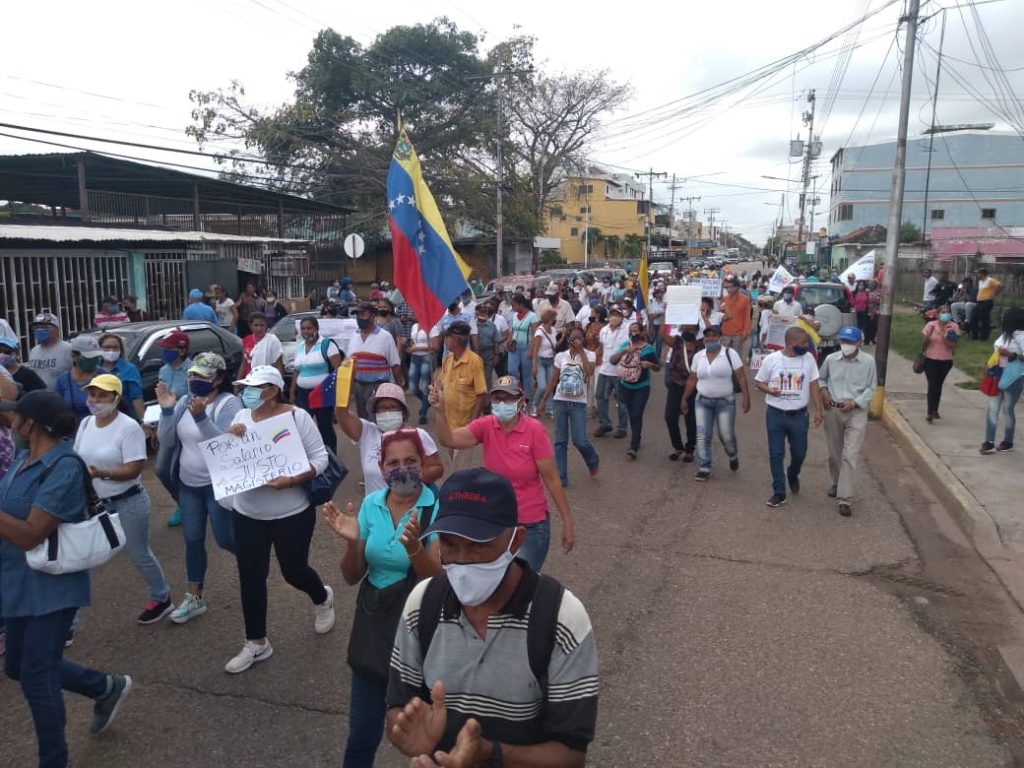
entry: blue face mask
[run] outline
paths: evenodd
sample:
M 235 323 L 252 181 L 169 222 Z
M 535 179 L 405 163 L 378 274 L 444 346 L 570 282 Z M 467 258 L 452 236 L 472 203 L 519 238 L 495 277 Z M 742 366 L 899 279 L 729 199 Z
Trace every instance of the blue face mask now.
M 48 342 L 50 338 L 50 334 L 49 330 L 45 329 L 35 329 L 33 332 L 33 337 L 36 343 L 40 344 L 44 344 Z
M 950 322 L 953 318 L 952 313 L 941 313 L 939 316 L 939 320 L 944 323 Z
M 499 421 L 505 423 L 509 423 L 515 419 L 519 411 L 518 403 L 514 402 L 492 402 L 492 412 Z
M 709 342 L 705 342 L 705 349 L 712 352 L 718 351 L 721 347 L 721 343 L 717 341 L 713 342 L 707 341 Z
M 190 379 L 188 383 L 190 395 L 191 394 L 198 397 L 207 397 L 214 389 L 214 382 L 201 379 Z
M 262 398 L 263 394 L 262 390 L 258 387 L 246 386 L 241 393 L 241 400 L 244 407 L 251 410 L 257 409 L 263 402 Z
M 164 362 L 169 363 L 173 363 L 177 361 L 180 353 L 176 350 L 170 349 L 164 349 L 161 353 L 161 357 Z
M 801 356 L 805 355 L 809 351 L 807 347 L 801 346 L 794 346 L 792 349 L 797 356 Z

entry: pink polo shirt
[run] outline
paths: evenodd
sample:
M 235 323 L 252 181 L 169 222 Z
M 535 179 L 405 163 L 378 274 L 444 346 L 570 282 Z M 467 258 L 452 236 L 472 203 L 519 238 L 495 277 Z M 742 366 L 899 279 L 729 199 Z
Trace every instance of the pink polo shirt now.
M 960 334 L 960 329 L 957 323 L 951 321 L 943 327 L 936 321 L 931 321 L 923 327 L 922 334 L 925 341 L 925 356 L 933 360 L 943 361 L 953 359 L 953 349 L 944 340 L 945 335 L 950 329 Z
M 553 449 L 545 428 L 539 421 L 522 413 L 515 427 L 506 432 L 495 416 L 489 415 L 478 418 L 470 422 L 467 427 L 482 446 L 485 468 L 508 479 L 512 484 L 516 494 L 518 506 L 518 522 L 523 525 L 540 522 L 546 519 L 548 510 L 544 488 L 537 466 L 537 460 L 547 459 L 553 457 Z

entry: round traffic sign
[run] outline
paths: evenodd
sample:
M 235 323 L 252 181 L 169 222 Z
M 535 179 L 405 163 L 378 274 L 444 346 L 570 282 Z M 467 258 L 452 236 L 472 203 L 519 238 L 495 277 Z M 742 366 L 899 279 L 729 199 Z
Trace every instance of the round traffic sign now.
M 345 237 L 343 244 L 344 250 L 347 256 L 353 259 L 359 259 L 364 252 L 365 244 L 363 239 L 360 235 L 353 233 Z

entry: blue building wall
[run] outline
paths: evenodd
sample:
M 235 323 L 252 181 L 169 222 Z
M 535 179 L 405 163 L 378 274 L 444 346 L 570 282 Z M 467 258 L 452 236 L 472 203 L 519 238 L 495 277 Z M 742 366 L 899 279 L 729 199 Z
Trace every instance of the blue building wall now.
M 1024 226 L 1024 139 L 1017 135 L 978 133 L 936 134 L 932 151 L 932 166 L 928 189 L 928 209 L 927 230 L 940 227 Z M 841 149 L 832 157 L 832 181 L 829 218 L 829 234 L 843 236 L 862 227 L 887 224 L 892 170 L 895 157 L 895 142 Z M 902 219 L 923 228 L 925 222 L 924 202 L 928 160 L 929 137 L 908 140 L 906 186 Z M 995 208 L 995 219 L 982 219 L 982 208 Z M 942 219 L 932 218 L 932 211 L 941 211 Z

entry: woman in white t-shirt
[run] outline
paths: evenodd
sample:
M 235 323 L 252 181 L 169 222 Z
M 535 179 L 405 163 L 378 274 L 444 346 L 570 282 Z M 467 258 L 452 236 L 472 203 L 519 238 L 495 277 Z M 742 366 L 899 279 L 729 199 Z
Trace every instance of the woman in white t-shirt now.
M 124 399 L 122 381 L 112 374 L 103 374 L 93 378 L 84 389 L 88 396 L 87 404 L 91 414 L 79 424 L 74 449 L 87 465 L 96 494 L 104 500 L 107 510 L 118 515 L 125 532 L 125 548 L 130 558 L 145 580 L 148 591 L 148 599 L 136 622 L 142 625 L 154 624 L 173 610 L 168 583 L 161 565 L 151 550 L 149 540 L 151 502 L 140 478 L 147 457 L 145 432 L 132 414 L 131 408 Z
M 554 414 L 553 407 L 547 396 L 548 386 L 553 374 L 555 350 L 558 344 L 558 334 L 554 326 L 556 318 L 556 312 L 550 308 L 541 313 L 541 321 L 534 334 L 531 345 L 530 354 L 532 365 L 532 372 L 536 385 L 534 402 L 532 404 L 530 415 L 536 417 L 539 410 L 543 408 L 545 413 L 549 418 L 553 418 Z
M 994 343 L 994 348 L 999 356 L 999 368 L 1004 369 L 1011 365 L 1018 374 L 1017 378 L 997 395 L 988 398 L 985 441 L 981 448 L 981 454 L 989 454 L 995 451 L 1005 452 L 1013 449 L 1015 426 L 1015 408 L 1024 388 L 1024 372 L 1020 367 L 1024 362 L 1024 308 L 1010 308 L 1004 312 L 1002 322 L 1002 332 Z M 1005 420 L 1003 441 L 997 446 L 994 445 L 1000 413 L 1004 416 Z
M 412 327 L 408 342 L 408 350 L 410 357 L 409 385 L 412 391 L 420 400 L 419 415 L 419 424 L 424 426 L 427 422 L 427 413 L 429 408 L 428 395 L 432 378 L 431 353 L 429 343 L 429 329 L 422 328 L 419 323 L 415 323 Z
M 713 431 L 717 424 L 719 438 L 728 457 L 730 469 L 735 472 L 739 467 L 738 451 L 735 431 L 736 401 L 734 389 L 734 380 L 739 383 L 742 409 L 745 414 L 750 410 L 750 394 L 742 359 L 736 351 L 721 345 L 721 329 L 717 326 L 709 326 L 704 333 L 704 348 L 696 353 L 691 362 L 691 372 L 681 404 L 681 411 L 684 415 L 688 409 L 688 399 L 696 390 L 697 453 L 699 465 L 695 480 L 706 481 L 711 476 Z
M 595 375 L 596 353 L 585 348 L 585 331 L 579 327 L 573 327 L 567 334 L 567 338 L 558 347 L 553 362 L 553 372 L 544 398 L 553 396 L 556 422 L 556 434 L 553 447 L 560 480 L 563 487 L 568 486 L 567 463 L 567 448 L 570 435 L 573 443 L 583 458 L 593 479 L 598 474 L 599 456 L 587 437 L 587 405 L 588 383 Z

